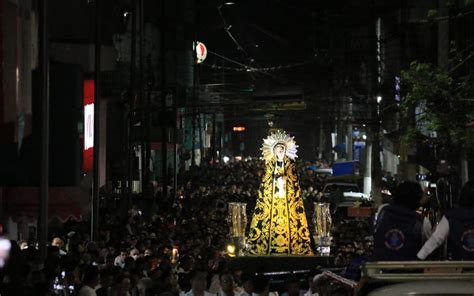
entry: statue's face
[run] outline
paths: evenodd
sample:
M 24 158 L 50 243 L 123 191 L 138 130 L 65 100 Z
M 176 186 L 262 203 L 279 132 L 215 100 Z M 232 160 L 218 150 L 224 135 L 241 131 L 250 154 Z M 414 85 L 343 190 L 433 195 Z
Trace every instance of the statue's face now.
M 275 157 L 276 155 L 277 160 L 282 161 L 283 161 L 285 154 L 285 147 L 282 145 L 277 145 L 274 149 Z

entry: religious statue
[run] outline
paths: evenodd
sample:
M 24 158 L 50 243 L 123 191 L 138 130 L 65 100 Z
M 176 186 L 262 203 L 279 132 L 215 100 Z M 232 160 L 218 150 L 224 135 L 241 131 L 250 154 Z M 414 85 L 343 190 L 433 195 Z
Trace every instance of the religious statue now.
M 313 255 L 309 231 L 295 165 L 297 146 L 293 138 L 284 132 L 278 131 L 265 139 L 261 149 L 265 163 L 265 170 L 259 191 L 247 241 L 249 255 Z

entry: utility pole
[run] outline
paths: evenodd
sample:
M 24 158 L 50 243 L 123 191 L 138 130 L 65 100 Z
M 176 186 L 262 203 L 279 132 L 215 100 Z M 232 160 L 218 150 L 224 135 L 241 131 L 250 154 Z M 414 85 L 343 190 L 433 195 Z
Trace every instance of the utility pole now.
M 151 157 L 151 138 L 150 134 L 151 126 L 151 95 L 153 87 L 153 75 L 152 71 L 147 71 L 147 88 L 146 101 L 145 105 L 146 107 L 144 123 L 145 125 L 145 149 L 146 153 L 145 156 L 145 160 L 146 176 L 148 181 L 150 181 L 151 177 L 150 163 Z M 150 59 L 146 58 L 150 69 L 151 67 L 151 62 L 148 61 Z
M 368 100 L 371 111 L 370 138 L 372 143 L 371 164 L 371 171 L 371 191 L 372 197 L 376 205 L 381 204 L 381 182 L 382 176 L 381 171 L 380 150 L 380 119 L 379 108 L 376 96 L 378 88 L 377 72 L 376 53 L 377 46 L 376 29 L 376 21 L 375 0 L 371 0 L 370 15 L 368 27 L 369 43 L 369 54 L 368 61 L 369 59 L 368 76 Z
M 145 112 L 150 112 L 145 110 L 145 88 L 144 65 L 144 53 L 143 55 L 144 47 L 144 0 L 139 0 L 139 57 L 139 99 L 140 105 L 141 139 L 140 145 L 141 175 L 141 188 L 142 196 L 146 196 L 148 193 L 148 185 L 149 181 L 148 177 L 148 173 L 147 154 L 150 152 L 147 150 L 146 139 L 146 119 Z
M 323 159 L 324 143 L 324 131 L 323 120 L 320 116 L 319 119 L 319 144 L 318 155 L 318 159 Z
M 134 103 L 136 91 L 136 41 L 137 19 L 137 4 L 136 0 L 132 0 L 131 27 L 131 48 L 130 71 L 130 79 L 129 102 L 128 127 L 128 131 L 127 158 L 127 183 L 126 212 L 130 208 L 131 202 L 133 178 L 132 170 L 133 172 L 134 152 L 133 130 L 134 122 L 134 114 L 135 108 Z
M 341 148 L 342 144 L 346 144 L 347 147 L 347 143 L 345 143 L 345 139 L 344 134 L 345 134 L 344 127 L 343 113 L 344 107 L 344 102 L 343 98 L 338 98 L 338 109 L 337 114 L 336 129 L 336 146 Z M 345 151 L 341 149 L 339 149 L 336 153 L 338 158 L 334 160 L 346 159 Z
M 167 193 L 168 195 L 167 187 L 168 183 L 167 176 L 167 150 L 168 134 L 167 121 L 166 98 L 166 64 L 165 66 L 166 58 L 166 48 L 165 44 L 167 27 L 166 28 L 167 23 L 166 19 L 166 0 L 162 0 L 161 3 L 161 24 L 160 22 L 161 30 L 160 40 L 161 60 L 161 110 L 160 114 L 162 115 L 161 121 L 161 125 L 162 136 L 161 143 L 162 185 L 163 190 L 162 195 L 163 199 L 167 199 Z
M 39 65 L 41 84 L 40 83 L 41 102 L 41 153 L 40 176 L 39 204 L 38 227 L 38 235 L 40 258 L 42 264 L 45 260 L 47 255 L 48 220 L 49 179 L 49 140 L 50 136 L 49 127 L 50 102 L 49 93 L 49 46 L 48 17 L 47 13 L 48 9 L 48 0 L 40 1 L 39 22 Z
M 195 121 L 196 113 L 195 115 L 196 109 L 193 105 L 193 109 L 191 117 L 192 123 L 192 142 L 191 161 L 191 166 L 193 166 L 196 164 L 195 161 L 195 144 L 196 134 L 195 136 L 196 130 L 196 125 Z M 193 98 L 196 98 L 195 92 L 195 88 L 194 86 L 193 94 Z
M 179 125 L 178 120 L 179 118 L 177 108 L 176 96 L 175 95 L 173 102 L 173 116 L 174 114 L 173 120 L 174 124 L 173 129 L 173 139 L 174 137 L 173 146 L 173 183 L 174 199 L 176 200 L 177 196 L 178 180 L 178 148 L 177 142 L 178 136 L 178 129 Z M 176 93 L 178 93 L 177 90 Z
M 353 107 L 352 98 L 348 97 L 348 109 L 347 126 L 347 130 L 346 151 L 346 157 L 347 161 L 352 161 L 353 159 L 353 127 L 352 123 L 353 119 Z
M 217 156 L 216 141 L 216 127 L 216 115 L 215 111 L 212 115 L 212 135 L 211 139 L 212 160 L 212 164 L 215 165 L 217 160 Z
M 197 34 L 197 29 L 195 29 L 193 33 L 193 98 L 192 109 L 193 107 L 192 114 L 192 146 L 191 165 L 194 166 L 196 165 L 196 152 L 195 154 L 196 146 L 196 118 L 199 118 L 198 113 L 198 109 L 196 106 L 199 102 L 199 95 L 197 90 L 199 82 L 199 70 L 197 60 L 196 47 L 198 38 Z M 194 28 L 198 28 L 197 27 L 198 14 L 198 9 L 195 9 L 194 22 Z M 196 1 L 194 1 L 194 6 L 196 7 Z
M 203 132 L 204 128 L 203 124 L 205 123 L 206 119 L 206 114 L 204 113 L 199 113 L 198 116 L 198 127 L 199 139 L 200 147 L 199 145 L 200 151 L 201 164 L 204 157 L 204 143 Z
M 101 23 L 101 5 L 100 7 L 101 0 L 95 0 L 95 21 L 94 26 L 95 33 L 94 40 L 95 38 L 94 69 L 94 79 L 95 83 L 94 88 L 94 135 L 93 164 L 93 187 L 92 198 L 91 221 L 91 236 L 92 240 L 97 241 L 99 232 L 99 199 L 100 177 L 100 164 L 99 160 L 100 154 L 100 105 L 101 67 L 101 29 L 100 31 Z

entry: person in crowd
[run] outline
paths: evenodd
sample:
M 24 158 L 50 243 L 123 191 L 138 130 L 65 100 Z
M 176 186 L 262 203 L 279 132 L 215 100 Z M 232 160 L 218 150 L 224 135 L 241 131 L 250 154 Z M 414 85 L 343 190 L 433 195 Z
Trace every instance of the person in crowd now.
M 135 268 L 135 260 L 131 257 L 126 257 L 124 261 L 124 265 L 123 265 L 122 269 L 128 272 L 129 272 Z
M 268 278 L 262 275 L 258 275 L 253 278 L 252 281 L 254 289 L 252 296 L 268 296 L 269 294 L 270 285 L 269 280 Z
M 140 254 L 139 250 L 137 248 L 133 248 L 130 252 L 130 257 L 134 259 L 135 261 L 139 258 Z
M 194 266 L 194 260 L 190 255 L 182 257 L 179 262 L 177 271 L 179 284 L 180 288 L 184 291 L 188 291 L 191 289 L 190 280 L 190 274 Z
M 344 201 L 344 197 L 343 193 L 337 184 L 333 184 L 331 187 L 329 197 L 328 197 L 331 208 L 331 212 L 334 213 L 335 213 L 340 203 Z
M 124 268 L 125 266 L 125 260 L 128 256 L 128 253 L 125 249 L 121 251 L 119 255 L 115 258 L 114 263 L 115 266 L 120 266 L 118 267 Z
M 285 284 L 285 292 L 281 295 L 284 296 L 300 296 L 304 295 L 305 292 L 301 290 L 301 284 L 298 278 L 293 276 L 291 276 L 287 278 Z
M 114 296 L 131 296 L 130 289 L 131 291 L 131 281 L 130 277 L 126 274 L 122 274 L 117 277 L 113 286 L 111 295 Z
M 458 260 L 474 260 L 474 185 L 474 181 L 468 181 L 462 188 L 459 199 L 459 207 L 447 211 L 440 221 L 432 235 L 419 251 L 417 254 L 418 259 L 424 260 L 437 248 L 447 240 L 448 244 L 448 251 L 449 259 Z
M 190 275 L 191 283 L 191 290 L 184 294 L 186 296 L 215 296 L 215 294 L 210 293 L 206 291 L 207 283 L 207 274 L 205 271 L 193 270 Z
M 323 296 L 323 288 L 326 281 L 323 275 L 319 273 L 314 275 L 312 274 L 310 275 L 308 283 L 309 284 L 309 288 L 304 295 L 305 296 Z
M 78 296 L 97 296 L 95 289 L 99 282 L 100 275 L 98 270 L 97 267 L 92 266 L 88 266 L 85 271 L 83 276 L 83 280 L 82 281 L 83 285 L 79 291 Z
M 191 256 L 187 255 L 188 256 L 183 256 L 179 261 L 178 270 L 177 270 L 179 274 L 189 274 L 190 272 L 193 268 L 194 263 L 194 259 Z
M 416 182 L 405 181 L 398 185 L 393 198 L 393 203 L 384 205 L 379 209 L 374 234 L 374 249 L 373 260 L 380 261 L 396 261 L 417 260 L 416 254 L 425 240 L 429 237 L 431 230 L 431 225 L 428 220 L 416 212 L 420 205 L 420 201 L 423 195 L 422 187 Z
M 104 269 L 100 271 L 100 285 L 97 289 L 96 292 L 97 296 L 106 296 L 110 295 L 114 278 L 113 275 L 112 271 L 108 269 Z
M 62 256 L 66 255 L 67 253 L 63 250 L 64 244 L 63 240 L 61 238 L 57 237 L 56 237 L 54 238 L 53 239 L 51 245 L 52 246 L 58 247 L 59 251 L 59 255 Z
M 237 296 L 235 292 L 235 284 L 233 274 L 229 272 L 225 272 L 220 274 L 220 288 L 217 294 L 219 296 Z
M 252 279 L 252 276 L 248 273 L 243 272 L 240 276 L 240 280 L 239 284 L 240 284 L 237 289 L 237 294 L 239 294 L 241 296 L 251 296 L 254 290 Z

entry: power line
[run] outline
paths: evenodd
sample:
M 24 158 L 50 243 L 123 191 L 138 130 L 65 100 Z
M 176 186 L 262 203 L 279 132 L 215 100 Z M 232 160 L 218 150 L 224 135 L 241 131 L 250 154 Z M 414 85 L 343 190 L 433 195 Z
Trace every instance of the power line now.
M 229 29 L 233 26 L 232 25 L 228 25 L 225 19 L 221 10 L 222 6 L 221 4 L 217 9 L 222 20 L 224 27 L 224 29 L 233 42 L 236 44 L 238 50 L 240 50 L 246 54 L 247 55 L 248 55 L 247 51 L 243 48 L 237 40 L 232 34 Z
M 307 61 L 282 65 L 273 66 L 267 67 L 262 67 L 258 68 L 251 66 L 249 66 L 222 56 L 218 56 L 226 60 L 239 65 L 242 67 L 230 67 L 222 66 L 214 64 L 202 64 L 213 69 L 221 70 L 225 70 L 239 72 L 266 72 L 277 71 L 301 66 L 314 63 L 314 61 Z
M 214 55 L 229 62 L 236 64 L 244 68 L 245 70 L 245 72 L 256 72 L 264 74 L 272 77 L 273 78 L 277 78 L 275 75 L 262 71 L 257 68 L 247 65 L 244 64 L 232 59 L 219 54 L 212 51 L 208 50 L 209 53 Z

